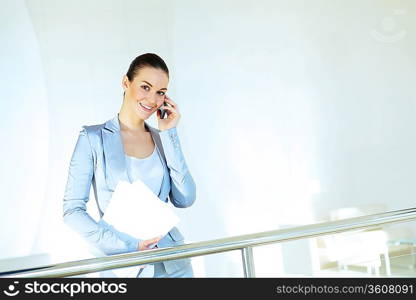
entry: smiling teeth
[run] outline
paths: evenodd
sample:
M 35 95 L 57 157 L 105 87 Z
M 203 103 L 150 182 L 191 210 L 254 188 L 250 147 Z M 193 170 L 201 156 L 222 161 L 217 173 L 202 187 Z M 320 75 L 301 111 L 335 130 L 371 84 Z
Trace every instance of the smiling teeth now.
M 151 108 L 153 107 L 149 107 L 140 103 L 143 107 L 149 110 L 153 109 Z

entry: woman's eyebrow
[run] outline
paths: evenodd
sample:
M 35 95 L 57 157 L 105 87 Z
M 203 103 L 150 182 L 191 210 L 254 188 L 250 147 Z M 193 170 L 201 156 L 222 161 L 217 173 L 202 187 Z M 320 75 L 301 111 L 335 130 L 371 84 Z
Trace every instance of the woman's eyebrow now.
M 151 86 L 152 87 L 153 87 L 152 84 L 151 84 L 148 82 L 143 80 L 142 82 L 144 82 Z M 167 90 L 167 88 L 161 88 L 163 89 L 159 89 L 162 90 Z

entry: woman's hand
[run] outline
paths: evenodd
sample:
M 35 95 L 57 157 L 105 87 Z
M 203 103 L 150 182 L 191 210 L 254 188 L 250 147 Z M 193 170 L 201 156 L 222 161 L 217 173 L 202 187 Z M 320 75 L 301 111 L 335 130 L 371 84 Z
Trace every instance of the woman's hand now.
M 181 116 L 179 110 L 178 105 L 170 98 L 166 95 L 165 96 L 165 100 L 163 100 L 169 104 L 167 105 L 161 105 L 163 106 L 159 107 L 167 110 L 167 118 L 165 119 L 161 119 L 160 111 L 158 109 L 157 113 L 158 123 L 159 130 L 163 131 L 164 130 L 170 129 L 177 126 L 178 123 Z
M 151 245 L 158 243 L 162 236 L 159 236 L 148 240 L 140 241 L 138 246 L 138 250 L 140 251 L 144 250 L 148 250 L 152 249 Z

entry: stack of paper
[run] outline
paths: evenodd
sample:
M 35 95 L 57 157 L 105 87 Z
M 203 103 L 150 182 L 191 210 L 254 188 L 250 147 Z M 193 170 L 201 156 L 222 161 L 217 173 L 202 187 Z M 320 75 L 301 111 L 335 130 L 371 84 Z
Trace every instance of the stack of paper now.
M 170 209 L 168 204 L 160 200 L 142 181 L 138 180 L 131 184 L 129 182 L 121 181 L 118 184 L 107 207 L 103 218 L 105 222 L 113 226 L 118 230 L 139 239 L 145 240 L 165 235 L 180 221 L 174 212 Z
M 119 182 L 105 211 L 103 220 L 118 230 L 139 239 L 144 240 L 166 235 L 180 220 L 170 208 L 168 204 L 160 200 L 142 181 L 138 180 L 131 184 L 129 182 L 121 181 Z M 139 270 L 145 266 L 138 266 L 112 270 L 119 277 L 135 277 Z M 147 267 L 146 270 L 151 270 L 149 274 L 153 272 L 153 267 Z

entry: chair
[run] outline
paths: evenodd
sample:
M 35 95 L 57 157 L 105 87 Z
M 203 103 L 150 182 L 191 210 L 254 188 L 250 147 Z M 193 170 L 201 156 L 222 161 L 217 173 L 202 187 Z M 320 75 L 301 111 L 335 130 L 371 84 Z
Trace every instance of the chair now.
M 380 268 L 382 265 L 381 256 L 384 257 L 387 277 L 391 275 L 390 263 L 388 249 L 388 234 L 381 228 L 377 228 L 355 232 L 339 233 L 322 237 L 320 241 L 324 248 L 327 260 L 337 263 L 338 267 L 347 271 L 349 266 L 361 266 L 366 267 L 369 274 L 375 273 L 376 277 L 380 275 Z M 374 205 L 373 206 L 340 208 L 330 212 L 330 220 L 332 221 L 362 216 L 386 211 L 385 206 Z

